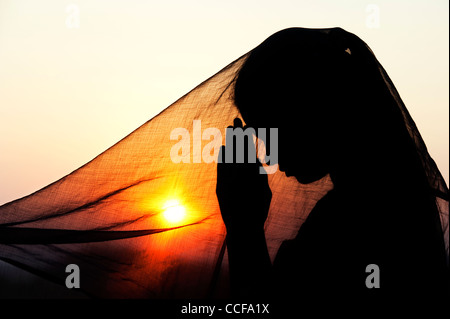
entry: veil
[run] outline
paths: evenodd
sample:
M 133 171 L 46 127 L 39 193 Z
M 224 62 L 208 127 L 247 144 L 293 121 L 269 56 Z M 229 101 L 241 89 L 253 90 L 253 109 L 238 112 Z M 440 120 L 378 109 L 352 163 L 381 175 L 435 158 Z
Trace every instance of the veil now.
M 34 273 L 53 282 L 65 285 L 67 264 L 77 264 L 81 271 L 81 290 L 90 296 L 105 298 L 213 298 L 229 296 L 228 261 L 225 242 L 226 234 L 216 196 L 217 163 L 209 160 L 219 146 L 225 143 L 225 128 L 232 123 L 234 118 L 241 116 L 234 102 L 234 85 L 238 74 L 252 50 L 228 65 L 91 161 L 59 180 L 27 196 L 0 206 L 0 260 Z M 281 243 L 295 238 L 302 224 L 314 206 L 333 186 L 329 175 L 311 184 L 299 184 L 295 178 L 278 171 L 269 175 L 272 200 L 265 230 L 269 254 L 273 262 Z M 372 53 L 371 58 L 377 65 L 387 87 L 403 117 L 404 123 L 419 155 L 440 219 L 439 227 L 445 242 L 445 249 L 448 265 L 448 189 L 419 132 L 388 75 Z M 353 45 L 365 45 L 359 38 L 341 29 L 316 29 L 317 32 L 333 34 L 331 40 L 344 45 L 353 51 Z M 170 220 L 166 214 L 169 210 L 181 212 L 180 220 Z

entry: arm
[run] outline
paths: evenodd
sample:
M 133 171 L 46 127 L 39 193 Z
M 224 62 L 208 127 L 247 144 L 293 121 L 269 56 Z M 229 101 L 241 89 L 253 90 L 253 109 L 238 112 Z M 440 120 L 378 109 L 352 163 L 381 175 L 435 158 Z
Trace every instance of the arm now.
M 227 229 L 227 243 L 230 273 L 231 288 L 233 296 L 240 297 L 258 297 L 267 296 L 271 285 L 271 263 L 267 248 L 264 232 L 264 229 L 256 230 L 231 231 Z

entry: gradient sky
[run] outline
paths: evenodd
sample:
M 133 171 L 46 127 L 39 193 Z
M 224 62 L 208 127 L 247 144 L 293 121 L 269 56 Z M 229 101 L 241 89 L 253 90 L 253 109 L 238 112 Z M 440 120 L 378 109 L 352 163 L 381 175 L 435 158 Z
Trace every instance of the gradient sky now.
M 38 0 L 0 0 L 0 204 L 27 195 L 73 171 L 109 147 L 200 83 L 280 29 L 295 26 L 317 28 L 338 26 L 358 35 L 370 46 L 392 79 L 417 125 L 432 155 L 448 184 L 449 163 L 449 0 L 369 1 L 360 0 L 338 1 L 334 0 L 320 1 L 245 1 L 239 0 L 217 1 L 162 1 Z M 70 11 L 70 3 L 79 9 L 79 28 L 73 28 L 74 11 Z

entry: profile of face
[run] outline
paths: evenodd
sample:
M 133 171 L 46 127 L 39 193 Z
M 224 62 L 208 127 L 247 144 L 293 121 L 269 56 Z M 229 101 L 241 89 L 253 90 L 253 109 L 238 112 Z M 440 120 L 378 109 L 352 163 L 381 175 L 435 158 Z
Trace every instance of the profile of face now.
M 335 77 L 338 73 L 334 59 L 327 56 L 330 50 L 326 46 L 326 41 L 316 34 L 312 35 L 302 29 L 293 31 L 288 30 L 265 41 L 251 54 L 238 75 L 235 85 L 235 103 L 239 109 L 244 120 L 249 127 L 258 128 L 278 128 L 278 159 L 279 169 L 285 172 L 287 176 L 294 176 L 299 182 L 304 184 L 313 182 L 323 177 L 330 172 L 336 139 L 335 128 L 338 121 L 334 109 L 341 99 L 340 81 Z M 314 46 L 322 46 L 320 52 L 308 51 Z
M 330 143 L 331 139 L 328 135 L 328 129 L 326 129 L 324 123 L 317 118 L 315 112 L 309 112 L 308 103 L 308 99 L 305 99 L 297 101 L 298 105 L 289 104 L 290 107 L 274 104 L 273 106 L 274 112 L 241 112 L 244 120 L 247 126 L 255 128 L 267 128 L 266 132 L 269 132 L 268 128 L 278 128 L 278 160 L 279 170 L 285 172 L 286 176 L 294 176 L 300 183 L 305 184 L 313 182 L 322 178 L 329 172 L 329 161 L 332 157 Z M 269 135 L 263 142 L 270 141 Z M 272 160 L 271 165 L 276 164 Z M 270 145 L 267 149 L 272 149 Z

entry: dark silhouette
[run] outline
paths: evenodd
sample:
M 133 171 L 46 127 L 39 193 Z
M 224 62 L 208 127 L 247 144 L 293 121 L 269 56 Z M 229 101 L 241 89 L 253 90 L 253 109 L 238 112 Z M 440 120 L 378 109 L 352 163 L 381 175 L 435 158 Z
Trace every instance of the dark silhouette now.
M 289 176 L 294 176 L 301 183 L 311 183 L 329 174 L 335 187 L 319 201 L 302 226 L 295 240 L 283 243 L 272 266 L 268 255 L 263 229 L 272 197 L 266 175 L 259 175 L 257 169 L 260 164 L 218 164 L 217 196 L 226 227 L 232 289 L 236 296 L 270 296 L 282 299 L 299 298 L 347 300 L 378 296 L 389 296 L 397 298 L 422 298 L 448 292 L 448 271 L 443 236 L 434 194 L 430 186 L 421 157 L 405 123 L 405 115 L 394 95 L 381 67 L 371 51 L 358 37 L 339 28 L 319 30 L 292 28 L 274 34 L 251 52 L 235 81 L 235 102 L 247 126 L 255 128 L 279 128 L 279 168 Z M 371 263 L 380 267 L 380 289 L 366 288 L 366 267 Z M 234 127 L 242 126 L 242 122 L 237 118 Z M 437 195 L 448 199 L 448 192 Z M 221 155 L 230 150 L 222 146 Z

